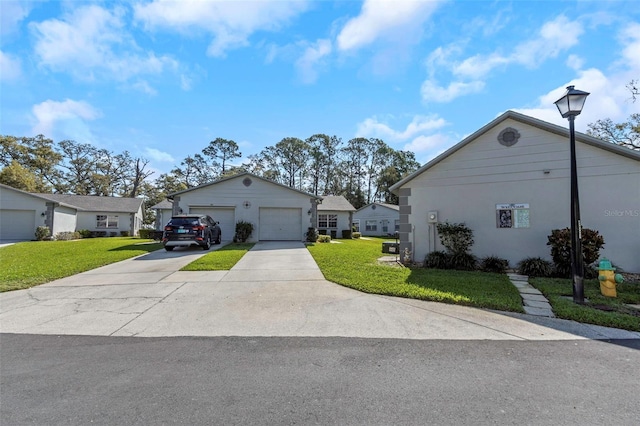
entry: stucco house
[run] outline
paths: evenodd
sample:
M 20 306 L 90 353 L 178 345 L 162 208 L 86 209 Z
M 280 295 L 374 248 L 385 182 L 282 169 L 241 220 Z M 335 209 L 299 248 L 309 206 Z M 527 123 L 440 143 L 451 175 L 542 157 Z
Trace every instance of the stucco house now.
M 48 226 L 53 236 L 61 232 L 72 232 L 82 230 L 88 230 L 108 236 L 119 235 L 126 231 L 129 235 L 135 235 L 143 224 L 143 200 L 135 198 L 110 197 L 55 194 L 29 193 L 0 183 L 0 240 L 34 240 L 36 228 L 40 226 Z
M 375 202 L 358 209 L 353 215 L 353 227 L 364 236 L 387 236 L 395 234 L 399 229 L 400 219 L 399 206 L 385 203 Z
M 400 199 L 400 250 L 409 249 L 415 262 L 422 262 L 427 254 L 435 250 L 442 250 L 436 228 L 438 222 L 464 223 L 473 230 L 475 241 L 471 251 L 478 257 L 493 255 L 508 259 L 513 267 L 524 258 L 535 256 L 551 260 L 547 237 L 553 229 L 570 228 L 570 154 L 568 129 L 509 110 L 390 188 Z M 600 254 L 628 272 L 640 271 L 640 153 L 581 133 L 576 133 L 576 153 L 582 227 L 599 231 L 606 244 Z
M 321 201 L 321 197 L 291 188 L 249 173 L 243 173 L 213 182 L 170 194 L 168 199 L 172 200 L 173 215 L 182 214 L 208 214 L 220 224 L 223 240 L 232 240 L 235 233 L 235 225 L 239 220 L 253 223 L 254 229 L 249 241 L 289 240 L 294 241 L 304 241 L 309 227 L 315 227 L 317 219 L 317 206 Z
M 171 218 L 172 214 L 173 206 L 171 201 L 165 199 L 150 208 L 155 211 L 154 229 L 157 231 L 161 231 Z
M 350 231 L 351 227 L 353 214 L 356 210 L 344 196 L 333 196 L 327 195 L 322 197 L 322 202 L 318 206 L 318 215 L 317 228 L 319 233 L 329 235 L 333 238 L 342 238 L 342 231 Z

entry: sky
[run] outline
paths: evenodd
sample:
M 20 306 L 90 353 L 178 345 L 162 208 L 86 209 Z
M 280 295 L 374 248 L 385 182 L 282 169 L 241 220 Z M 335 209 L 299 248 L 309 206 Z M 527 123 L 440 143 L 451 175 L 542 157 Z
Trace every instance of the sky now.
M 395 150 L 410 150 L 422 165 L 510 109 L 568 128 L 553 104 L 570 85 L 591 93 L 575 123 L 577 131 L 586 131 L 588 124 L 607 117 L 619 123 L 640 110 L 640 100 L 634 103 L 626 86 L 632 80 L 640 80 L 640 1 L 562 1 L 404 1 L 281 1 L 155 0 L 133 1 L 0 1 L 0 134 L 29 137 L 41 134 L 57 142 L 68 139 L 147 159 L 151 169 L 157 172 L 152 179 L 178 165 L 185 157 L 198 153 L 217 137 L 236 141 L 243 156 L 236 164 L 289 136 L 305 139 L 319 132 L 340 137 L 345 142 L 354 137 L 380 138 Z

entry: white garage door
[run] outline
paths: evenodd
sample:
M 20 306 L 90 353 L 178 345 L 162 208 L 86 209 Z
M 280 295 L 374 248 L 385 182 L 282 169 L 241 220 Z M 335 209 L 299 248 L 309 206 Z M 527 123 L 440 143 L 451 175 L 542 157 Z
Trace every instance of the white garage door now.
M 302 232 L 302 209 L 298 208 L 260 208 L 259 217 L 259 239 L 262 241 L 276 240 L 301 241 L 303 237 Z
M 222 236 L 222 240 L 232 240 L 235 234 L 235 208 L 232 207 L 228 208 L 217 207 L 207 208 L 201 207 L 203 208 L 190 208 L 190 214 L 205 214 L 211 216 L 214 220 L 218 222 L 221 229 Z
M 31 240 L 35 239 L 35 210 L 0 210 L 0 240 Z

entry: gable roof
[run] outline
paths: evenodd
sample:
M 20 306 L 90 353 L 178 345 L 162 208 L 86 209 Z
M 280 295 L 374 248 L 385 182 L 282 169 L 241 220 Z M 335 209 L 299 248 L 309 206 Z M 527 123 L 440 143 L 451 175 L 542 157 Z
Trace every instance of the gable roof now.
M 440 155 L 428 162 L 416 171 L 393 185 L 389 188 L 393 193 L 402 186 L 432 167 L 455 153 L 507 119 L 511 119 L 559 135 L 569 138 L 569 129 L 522 114 L 509 110 L 504 113 L 458 143 Z M 640 152 L 608 142 L 580 132 L 575 132 L 575 136 L 576 142 L 582 143 L 612 152 L 640 162 Z
M 399 206 L 397 205 L 385 203 L 375 202 L 370 204 L 369 204 L 362 207 L 355 212 L 359 212 L 374 205 L 384 207 L 399 212 Z
M 44 194 L 33 194 L 39 197 L 47 200 L 64 204 L 82 211 L 101 212 L 117 212 L 136 213 L 141 207 L 143 200 L 138 198 L 113 197 L 99 196 L 74 195 L 64 194 Z
M 4 189 L 8 189 L 40 200 L 44 202 L 54 201 L 49 198 L 45 197 L 52 194 L 44 194 L 32 193 L 22 190 L 0 183 L 0 188 Z M 78 207 L 63 202 L 59 202 L 60 205 L 71 208 L 78 209 Z
M 172 193 L 167 196 L 170 200 L 176 195 L 179 195 L 206 187 L 219 184 L 220 183 L 243 177 L 249 177 L 253 179 L 256 179 L 299 193 L 319 200 L 323 198 L 279 183 L 259 176 L 253 174 L 248 172 L 244 172 L 239 174 L 219 179 L 215 181 L 190 188 Z
M 174 204 L 170 201 L 166 199 L 165 199 L 151 207 L 149 208 L 152 209 L 172 209 L 173 205 Z
M 322 196 L 322 203 L 318 205 L 317 210 L 320 211 L 355 211 L 356 209 L 347 201 L 345 197 L 340 195 L 341 196 Z

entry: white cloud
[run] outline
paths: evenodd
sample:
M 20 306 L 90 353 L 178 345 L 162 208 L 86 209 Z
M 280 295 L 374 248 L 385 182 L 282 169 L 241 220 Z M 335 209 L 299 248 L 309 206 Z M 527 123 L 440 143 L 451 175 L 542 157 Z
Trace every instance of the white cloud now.
M 417 153 L 431 152 L 433 154 L 431 158 L 433 158 L 443 152 L 449 147 L 453 145 L 455 141 L 445 134 L 438 133 L 431 135 L 422 135 L 415 138 L 409 143 L 405 145 L 403 149 Z
M 135 90 L 139 91 L 148 95 L 153 96 L 157 95 L 157 90 L 152 87 L 147 81 L 143 80 L 139 80 L 131 84 L 131 87 Z
M 478 55 L 468 58 L 454 67 L 453 72 L 456 75 L 475 79 L 479 79 L 484 77 L 497 66 L 509 64 L 509 59 L 506 58 L 498 54 L 495 53 L 488 56 Z
M 339 49 L 344 51 L 353 50 L 363 47 L 383 38 L 397 40 L 401 38 L 412 37 L 421 34 L 415 30 L 420 29 L 423 23 L 430 17 L 442 1 L 407 1 L 385 0 L 365 0 L 360 15 L 348 21 L 342 29 L 337 38 L 337 44 Z M 410 40 L 411 43 L 419 40 Z
M 637 73 L 640 69 L 640 23 L 633 23 L 622 29 L 619 38 L 624 46 L 622 52 L 622 60 L 625 65 L 632 69 L 635 69 Z M 637 74 L 635 79 L 638 79 Z
M 31 29 L 36 39 L 35 52 L 41 64 L 57 71 L 69 72 L 78 78 L 91 80 L 99 77 L 125 81 L 136 75 L 145 74 L 158 74 L 167 69 L 175 70 L 178 66 L 177 62 L 167 56 L 158 57 L 152 52 L 142 52 L 124 28 L 124 9 L 117 7 L 111 11 L 96 5 L 77 7 L 61 19 L 52 19 L 38 23 L 31 23 Z
M 449 102 L 456 98 L 461 96 L 479 92 L 483 90 L 485 86 L 484 82 L 480 81 L 465 82 L 459 81 L 450 83 L 449 86 L 445 87 L 439 86 L 435 81 L 427 80 L 422 84 L 421 91 L 422 99 L 427 102 L 437 102 L 442 103 Z
M 6 81 L 10 81 L 18 79 L 22 75 L 21 66 L 21 62 L 19 58 L 9 54 L 0 51 L 0 80 Z
M 318 77 L 318 72 L 317 68 L 323 65 L 323 59 L 332 52 L 332 45 L 330 40 L 324 39 L 320 39 L 314 44 L 307 46 L 303 54 L 296 62 L 296 66 L 302 82 L 307 84 L 314 83 Z
M 239 1 L 217 0 L 202 1 L 192 0 L 177 1 L 173 0 L 155 0 L 149 3 L 139 4 L 134 5 L 135 17 L 150 29 L 163 28 L 186 34 L 192 34 L 197 31 L 211 34 L 213 38 L 206 53 L 215 57 L 223 57 L 229 50 L 249 45 L 249 36 L 258 31 L 276 31 L 294 17 L 306 10 L 307 6 L 307 1 Z
M 50 100 L 45 101 L 32 107 L 32 112 L 35 119 L 35 124 L 32 130 L 34 134 L 42 134 L 49 137 L 60 133 L 69 138 L 77 139 L 85 143 L 90 142 L 91 138 L 91 133 L 86 123 L 88 121 L 95 120 L 101 116 L 101 112 L 85 101 L 78 101 L 67 99 L 61 102 Z
M 145 152 L 146 156 L 150 158 L 151 160 L 159 162 L 163 162 L 174 163 L 175 159 L 169 154 L 165 152 L 152 148 L 145 148 Z
M 357 135 L 364 137 L 376 137 L 390 140 L 391 141 L 405 141 L 419 134 L 441 128 L 448 124 L 445 119 L 435 116 L 428 116 L 416 115 L 404 130 L 398 131 L 394 130 L 387 124 L 380 121 L 377 117 L 368 118 L 357 125 Z
M 30 13 L 31 6 L 28 2 L 12 1 L 8 1 L 4 0 L 0 2 L 0 33 L 2 36 L 16 32 L 22 20 Z
M 581 69 L 584 65 L 584 59 L 579 56 L 574 54 L 570 54 L 566 61 L 566 64 L 568 67 L 577 71 Z

